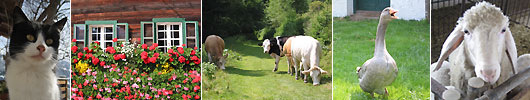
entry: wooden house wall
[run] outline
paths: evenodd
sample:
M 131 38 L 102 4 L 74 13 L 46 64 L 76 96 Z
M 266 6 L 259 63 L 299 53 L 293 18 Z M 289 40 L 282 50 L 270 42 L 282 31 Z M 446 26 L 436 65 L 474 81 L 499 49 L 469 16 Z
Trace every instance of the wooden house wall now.
M 150 21 L 154 18 L 184 18 L 188 21 L 199 21 L 199 28 L 201 25 L 200 17 L 201 15 L 201 0 L 72 0 L 71 2 L 72 24 L 84 24 L 85 21 L 89 20 L 93 21 L 104 20 L 116 20 L 120 23 L 129 23 L 129 40 L 132 42 L 137 42 L 136 40 L 141 38 L 141 21 Z

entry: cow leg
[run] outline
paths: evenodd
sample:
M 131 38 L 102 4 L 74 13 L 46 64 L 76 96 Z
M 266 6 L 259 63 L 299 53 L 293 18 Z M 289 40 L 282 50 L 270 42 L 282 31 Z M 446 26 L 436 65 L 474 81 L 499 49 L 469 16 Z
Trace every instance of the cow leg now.
M 300 62 L 298 60 L 292 59 L 295 73 L 295 79 L 298 80 L 300 75 L 300 70 L 299 72 L 300 66 Z
M 271 55 L 274 59 L 275 57 L 275 69 L 274 67 L 273 72 L 276 72 L 277 71 L 280 58 L 281 57 L 275 54 L 276 53 L 271 53 Z
M 295 72 L 296 71 L 294 67 L 292 57 L 287 57 L 287 61 L 289 70 L 288 74 L 289 72 L 291 75 L 292 77 Z
M 309 70 L 309 67 L 307 62 L 309 61 L 306 59 L 302 59 L 302 65 L 304 69 L 303 71 L 305 71 Z M 304 76 L 304 83 L 305 83 L 309 82 L 307 81 L 307 77 L 308 75 L 303 74 Z

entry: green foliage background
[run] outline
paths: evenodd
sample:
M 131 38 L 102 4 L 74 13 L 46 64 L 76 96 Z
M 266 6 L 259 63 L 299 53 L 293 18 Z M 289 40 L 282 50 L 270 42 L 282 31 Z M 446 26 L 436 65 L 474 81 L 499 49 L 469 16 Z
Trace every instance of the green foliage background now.
M 278 36 L 307 35 L 315 38 L 325 45 L 330 45 L 332 33 L 331 28 L 332 21 L 331 16 L 331 0 L 205 0 L 203 3 L 203 18 L 204 22 L 203 26 L 204 30 L 203 36 L 203 40 L 209 35 L 215 34 L 223 37 L 227 37 L 235 35 L 243 35 L 248 38 L 254 40 L 261 40 Z

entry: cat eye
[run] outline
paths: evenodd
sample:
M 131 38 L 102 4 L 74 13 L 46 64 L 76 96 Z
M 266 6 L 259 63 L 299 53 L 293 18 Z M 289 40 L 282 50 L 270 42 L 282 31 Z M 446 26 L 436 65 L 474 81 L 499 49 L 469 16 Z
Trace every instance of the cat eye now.
M 51 45 L 53 42 L 53 40 L 52 39 L 48 39 L 45 41 L 47 45 Z
M 35 41 L 35 37 L 32 35 L 28 35 L 26 36 L 29 41 Z

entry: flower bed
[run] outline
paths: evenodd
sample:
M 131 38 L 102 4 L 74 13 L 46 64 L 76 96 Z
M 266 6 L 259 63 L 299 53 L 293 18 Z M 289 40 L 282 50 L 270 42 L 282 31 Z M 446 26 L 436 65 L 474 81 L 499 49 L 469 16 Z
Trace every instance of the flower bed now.
M 191 48 L 173 47 L 167 52 L 163 52 L 158 49 L 156 43 L 149 47 L 145 44 L 136 46 L 133 44 L 123 44 L 115 39 L 112 41 L 117 43 L 120 47 L 108 47 L 103 51 L 99 46 L 99 42 L 95 41 L 90 47 L 78 48 L 75 44 L 75 38 L 72 42 L 72 82 L 71 91 L 72 89 L 72 99 L 76 100 L 81 99 L 105 99 L 109 100 L 138 99 L 185 99 L 201 99 L 200 94 L 201 87 L 200 62 L 200 53 L 197 53 L 197 48 Z

